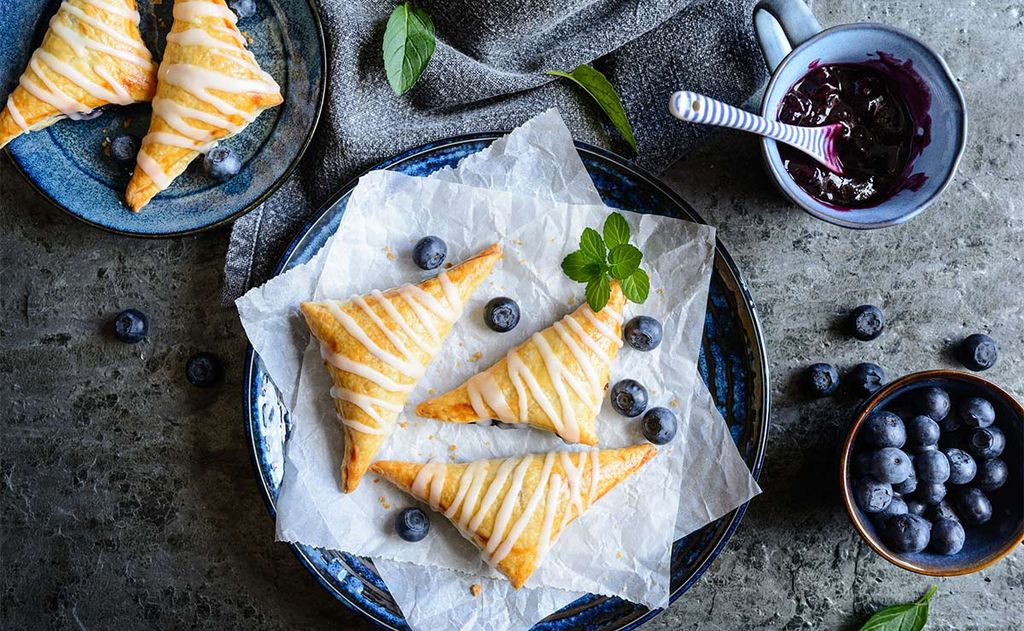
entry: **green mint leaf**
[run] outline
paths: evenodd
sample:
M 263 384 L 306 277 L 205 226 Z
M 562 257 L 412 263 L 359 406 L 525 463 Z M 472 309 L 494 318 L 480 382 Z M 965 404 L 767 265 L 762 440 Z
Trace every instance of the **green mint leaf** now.
M 610 298 L 611 292 L 609 279 L 606 275 L 602 274 L 600 276 L 588 282 L 585 292 L 587 303 L 594 312 L 598 312 L 606 306 Z
M 640 250 L 631 244 L 625 243 L 611 249 L 609 253 L 609 270 L 611 275 L 616 279 L 623 280 L 629 277 L 638 270 L 642 259 L 642 254 Z
M 611 250 L 620 245 L 628 243 L 630 232 L 630 227 L 622 215 L 618 213 L 612 213 L 607 218 L 603 227 L 603 235 L 606 246 Z
M 405 2 L 394 9 L 388 20 L 383 40 L 383 59 L 386 73 L 390 86 L 396 95 L 401 95 L 408 91 L 420 77 L 434 53 L 436 42 L 433 22 L 426 12 Z
M 938 588 L 934 584 L 922 597 L 913 603 L 890 606 L 877 612 L 861 627 L 860 631 L 919 631 L 924 628 L 928 618 L 930 600 Z
M 584 229 L 580 239 L 580 251 L 590 260 L 603 266 L 606 260 L 606 249 L 604 241 L 597 231 L 589 227 Z
M 597 70 L 587 65 L 580 65 L 569 73 L 557 70 L 547 70 L 546 74 L 570 79 L 585 90 L 597 103 L 636 153 L 637 143 L 630 123 L 620 99 L 614 88 L 603 74 Z
M 631 275 L 621 281 L 621 287 L 623 292 L 627 299 L 636 304 L 641 304 L 645 302 L 649 294 L 650 288 L 650 280 L 648 275 L 643 269 L 636 269 Z
M 576 251 L 565 257 L 562 263 L 562 271 L 571 279 L 578 282 L 587 282 L 592 280 L 603 274 L 603 265 L 591 260 L 581 251 Z

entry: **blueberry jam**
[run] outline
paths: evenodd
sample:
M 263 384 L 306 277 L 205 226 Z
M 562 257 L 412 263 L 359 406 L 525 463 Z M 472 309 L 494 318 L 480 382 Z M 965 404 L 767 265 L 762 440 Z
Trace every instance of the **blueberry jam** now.
M 783 122 L 799 126 L 815 127 L 839 123 L 845 128 L 835 139 L 836 152 L 843 168 L 843 175 L 835 174 L 804 153 L 786 145 L 779 144 L 780 155 L 787 171 L 797 184 L 812 197 L 833 207 L 860 208 L 876 205 L 897 191 L 906 178 L 906 168 L 913 155 L 916 126 L 898 85 L 884 71 L 867 64 L 835 64 L 815 66 L 788 91 L 780 106 L 779 119 Z

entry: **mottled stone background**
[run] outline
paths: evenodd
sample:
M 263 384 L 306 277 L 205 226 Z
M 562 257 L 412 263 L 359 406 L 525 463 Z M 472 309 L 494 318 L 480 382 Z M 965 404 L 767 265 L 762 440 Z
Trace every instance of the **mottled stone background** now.
M 0 394 L 3 404 L 0 484 L 0 627 L 7 629 L 77 628 L 86 629 L 340 629 L 363 628 L 342 605 L 323 592 L 274 535 L 247 454 L 240 399 L 244 339 L 234 311 L 218 303 L 228 229 L 166 242 L 118 238 L 81 225 L 41 201 L 4 157 L 0 162 Z M 828 226 L 788 206 L 777 196 L 763 171 L 754 140 L 725 132 L 671 171 L 667 180 L 714 225 L 744 270 L 763 318 L 772 370 L 773 424 L 762 483 L 766 490 L 754 503 L 725 552 L 688 593 L 648 626 L 652 629 L 854 629 L 877 607 L 918 597 L 933 581 L 891 567 L 860 542 L 838 504 L 834 481 L 835 445 L 851 410 L 847 400 L 806 401 L 794 385 L 794 375 L 810 361 L 829 360 L 844 368 L 862 360 L 877 361 L 893 375 L 952 364 L 949 344 L 971 331 L 989 331 L 1002 343 L 1003 357 L 987 376 L 1024 396 L 1024 309 L 1019 284 L 1024 271 L 1024 210 L 1022 206 L 1024 5 L 1010 0 L 851 2 L 819 0 L 816 10 L 823 24 L 874 19 L 920 33 L 945 56 L 964 90 L 971 112 L 971 138 L 958 176 L 937 206 L 905 226 L 863 234 Z M 1024 549 L 990 569 L 968 577 L 939 580 L 930 629 L 1007 629 L 1024 627 Z M 875 343 L 858 343 L 836 333 L 832 324 L 846 309 L 866 301 L 883 305 L 892 324 Z M 213 390 L 194 389 L 184 380 L 183 361 L 198 349 L 215 351 L 227 360 L 227 381 Z M 113 313 L 134 306 L 151 315 L 148 341 L 134 347 L 114 342 L 105 328 Z

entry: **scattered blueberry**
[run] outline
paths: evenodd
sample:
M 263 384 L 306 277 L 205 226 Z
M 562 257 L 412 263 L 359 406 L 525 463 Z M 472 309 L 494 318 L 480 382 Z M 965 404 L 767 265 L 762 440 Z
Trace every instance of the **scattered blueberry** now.
M 941 430 L 939 426 L 930 416 L 920 415 L 912 418 L 906 424 L 907 443 L 909 450 L 917 452 L 935 448 L 939 441 L 941 434 Z
M 996 416 L 994 408 L 990 402 L 985 399 L 977 397 L 972 397 L 961 402 L 958 408 L 959 415 L 964 424 L 971 428 L 982 427 L 987 427 L 994 423 Z
M 143 340 L 148 332 L 148 320 L 145 314 L 138 310 L 134 309 L 128 309 L 119 313 L 113 321 L 113 329 L 115 337 L 122 342 L 134 344 Z
M 879 521 L 898 515 L 907 514 L 909 511 L 907 504 L 901 496 L 894 496 L 887 507 L 874 515 Z
M 968 488 L 958 496 L 956 505 L 957 511 L 963 521 L 972 525 L 978 525 L 986 523 L 992 517 L 992 506 L 989 500 L 981 490 L 974 488 Z
M 428 534 L 430 527 L 429 519 L 425 512 L 419 508 L 411 507 L 400 511 L 396 517 L 395 522 L 395 528 L 397 533 L 403 540 L 411 542 L 417 542 L 421 540 Z
M 909 514 L 898 515 L 886 521 L 881 530 L 883 537 L 888 545 L 898 552 L 903 553 L 915 553 L 924 550 L 928 545 L 930 538 L 931 525 L 927 520 L 920 516 L 908 513 Z
M 823 397 L 833 394 L 838 388 L 840 379 L 838 371 L 831 365 L 826 363 L 816 363 L 809 366 L 804 374 L 805 385 L 808 391 L 812 396 L 819 397 Z
M 891 484 L 903 482 L 909 478 L 913 471 L 913 466 L 908 456 L 898 448 L 892 447 L 885 447 L 875 452 L 871 461 L 870 472 L 877 480 Z
M 969 454 L 958 448 L 950 448 L 943 451 L 949 460 L 950 473 L 948 481 L 952 484 L 961 485 L 966 484 L 973 480 L 977 472 L 977 466 L 975 461 Z
M 254 0 L 229 0 L 228 5 L 235 13 L 239 19 L 244 19 L 250 17 L 255 14 L 256 8 Z
M 998 359 L 999 353 L 998 345 L 994 339 L 984 334 L 972 334 L 962 341 L 959 348 L 959 354 L 961 362 L 964 366 L 973 371 L 983 371 L 992 367 Z
M 951 402 L 949 394 L 941 388 L 932 386 L 923 389 L 916 393 L 914 406 L 917 414 L 928 416 L 939 424 L 949 414 L 951 407 Z
M 870 414 L 865 421 L 861 436 L 868 445 L 878 448 L 891 447 L 899 448 L 905 444 L 907 436 L 903 421 L 893 413 L 885 411 L 877 411 Z
M 446 243 L 440 238 L 436 236 L 426 236 L 419 240 L 414 247 L 413 254 L 413 260 L 416 265 L 424 270 L 432 270 L 437 268 L 444 262 L 448 251 Z
M 1000 459 L 994 458 L 988 460 L 982 461 L 978 468 L 978 473 L 973 482 L 976 486 L 985 491 L 991 492 L 1003 486 L 1008 478 L 1008 468 L 1005 462 Z
M 677 419 L 675 414 L 669 410 L 663 407 L 656 407 L 647 411 L 642 420 L 642 432 L 645 438 L 652 443 L 658 445 L 664 445 L 671 441 L 675 436 L 677 427 Z
M 959 519 L 949 501 L 944 499 L 944 500 L 930 507 L 925 516 L 931 521 L 934 522 L 945 519 L 959 521 Z
M 918 485 L 918 479 L 913 467 L 911 467 L 910 475 L 903 481 L 892 485 L 894 492 L 899 493 L 904 495 L 913 493 L 916 489 Z
M 864 512 L 871 513 L 877 513 L 886 509 L 894 497 L 892 488 L 890 484 L 876 480 L 870 477 L 866 477 L 859 480 L 854 486 L 854 496 L 857 503 Z
M 915 498 L 927 505 L 932 505 L 937 504 L 945 498 L 946 494 L 946 486 L 942 483 L 933 483 L 919 482 L 918 486 L 915 492 Z
M 513 299 L 506 297 L 497 297 L 490 300 L 486 305 L 484 311 L 484 320 L 486 325 L 492 330 L 498 332 L 506 332 L 510 331 L 516 327 L 520 320 L 520 309 L 518 304 Z
M 637 316 L 628 321 L 624 327 L 624 339 L 635 349 L 641 351 L 651 351 L 658 347 L 662 341 L 663 333 L 662 325 L 659 320 L 648 316 Z
M 203 163 L 204 168 L 209 176 L 213 179 L 219 182 L 223 182 L 229 179 L 238 173 L 241 168 L 241 162 L 233 150 L 223 145 L 219 145 L 207 152 L 204 158 Z
M 908 508 L 908 513 L 916 515 L 923 515 L 927 509 L 927 505 L 919 500 L 912 498 L 905 500 L 905 502 Z
M 202 352 L 194 355 L 188 359 L 186 366 L 186 377 L 191 384 L 198 387 L 209 387 L 217 384 L 223 379 L 224 373 L 223 365 L 219 357 L 211 353 L 206 352 Z
M 131 134 L 120 134 L 112 139 L 109 146 L 110 154 L 115 160 L 122 162 L 134 161 L 138 153 L 141 144 L 138 138 Z
M 880 336 L 884 329 L 885 325 L 885 320 L 883 312 L 878 307 L 871 305 L 861 305 L 852 311 L 849 316 L 848 323 L 851 334 L 858 339 L 864 341 L 868 341 L 873 340 Z
M 615 383 L 610 392 L 612 404 L 615 410 L 626 417 L 635 417 L 641 414 L 646 409 L 648 401 L 648 393 L 645 387 L 635 380 L 625 379 Z
M 945 483 L 950 477 L 951 468 L 950 462 L 945 453 L 937 450 L 924 451 L 915 458 L 915 466 L 917 477 L 920 481 L 928 483 Z
M 950 519 L 942 519 L 933 523 L 930 535 L 929 547 L 936 553 L 942 555 L 952 555 L 958 553 L 962 548 L 965 542 L 965 532 L 962 524 L 958 521 Z
M 855 366 L 848 375 L 846 380 L 852 392 L 856 394 L 866 396 L 872 394 L 880 389 L 885 380 L 884 370 L 876 364 L 872 363 L 862 363 Z
M 988 427 L 980 427 L 972 431 L 968 437 L 968 450 L 980 459 L 988 459 L 995 458 L 1002 454 L 1005 447 L 1005 437 L 1002 431 L 997 427 L 992 426 Z

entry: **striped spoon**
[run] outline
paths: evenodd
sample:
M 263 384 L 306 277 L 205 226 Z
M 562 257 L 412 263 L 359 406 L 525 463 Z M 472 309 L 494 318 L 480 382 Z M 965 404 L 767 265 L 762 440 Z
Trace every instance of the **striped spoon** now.
M 669 109 L 673 116 L 688 122 L 728 127 L 761 135 L 789 145 L 809 155 L 830 170 L 842 176 L 843 170 L 835 149 L 835 138 L 843 132 L 844 126 L 840 124 L 833 124 L 822 127 L 803 127 L 786 124 L 759 116 L 697 93 L 686 91 L 678 91 L 670 98 Z

